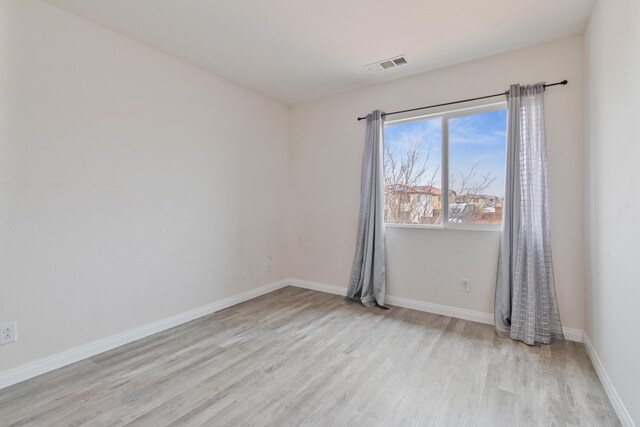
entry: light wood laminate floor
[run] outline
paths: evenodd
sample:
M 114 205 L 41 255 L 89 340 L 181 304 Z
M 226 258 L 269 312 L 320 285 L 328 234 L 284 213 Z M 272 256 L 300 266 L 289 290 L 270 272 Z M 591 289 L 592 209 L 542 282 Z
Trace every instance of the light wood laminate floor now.
M 0 425 L 74 425 L 130 425 L 295 426 L 299 425 L 398 426 L 609 426 L 620 425 L 581 343 L 566 342 L 536 348 L 495 336 L 491 326 L 396 307 L 386 310 L 345 302 L 341 296 L 288 287 L 63 368 L 0 391 Z

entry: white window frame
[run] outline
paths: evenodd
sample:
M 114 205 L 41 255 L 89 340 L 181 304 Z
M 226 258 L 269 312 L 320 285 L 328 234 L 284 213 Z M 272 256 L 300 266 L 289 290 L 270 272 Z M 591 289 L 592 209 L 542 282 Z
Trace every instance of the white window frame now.
M 391 126 L 428 120 L 440 119 L 441 123 L 441 204 L 442 208 L 440 224 L 403 224 L 385 223 L 385 227 L 408 228 L 435 229 L 470 230 L 485 231 L 500 231 L 502 228 L 502 224 L 480 224 L 450 223 L 448 218 L 449 214 L 449 159 L 448 153 L 449 145 L 449 137 L 448 126 L 450 118 L 451 119 L 480 114 L 506 110 L 507 106 L 506 100 L 501 102 L 481 105 L 417 116 L 405 117 L 393 120 L 385 121 L 384 126 L 391 125 Z

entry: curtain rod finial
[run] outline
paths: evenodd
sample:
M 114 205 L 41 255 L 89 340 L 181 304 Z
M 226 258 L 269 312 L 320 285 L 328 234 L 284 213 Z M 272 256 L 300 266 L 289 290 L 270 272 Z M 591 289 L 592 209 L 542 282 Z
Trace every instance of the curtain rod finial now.
M 567 81 L 566 79 L 562 81 L 561 84 L 564 85 L 568 84 L 568 79 Z

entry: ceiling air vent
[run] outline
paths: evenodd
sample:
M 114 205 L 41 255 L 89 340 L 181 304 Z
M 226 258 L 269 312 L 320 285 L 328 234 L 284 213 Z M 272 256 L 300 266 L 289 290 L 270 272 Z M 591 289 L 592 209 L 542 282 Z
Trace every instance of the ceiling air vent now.
M 403 65 L 407 64 L 407 58 L 403 55 L 370 64 L 365 66 L 369 71 L 376 72 L 393 68 Z

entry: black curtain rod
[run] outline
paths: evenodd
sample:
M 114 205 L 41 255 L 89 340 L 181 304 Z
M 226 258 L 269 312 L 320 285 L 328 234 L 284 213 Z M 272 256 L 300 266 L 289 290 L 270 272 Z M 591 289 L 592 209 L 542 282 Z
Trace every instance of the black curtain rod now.
M 427 106 L 404 110 L 387 113 L 382 114 L 383 117 L 398 114 L 432 108 L 451 105 L 461 103 L 485 99 L 495 97 L 508 95 L 508 91 L 500 93 L 478 97 L 444 103 Z M 545 88 L 560 85 L 565 85 L 569 82 L 566 80 L 558 82 L 544 85 Z M 366 116 L 362 117 L 358 117 L 358 121 L 366 119 Z

